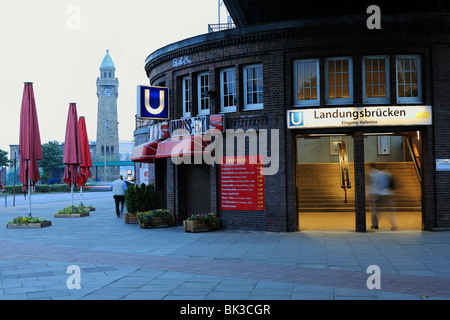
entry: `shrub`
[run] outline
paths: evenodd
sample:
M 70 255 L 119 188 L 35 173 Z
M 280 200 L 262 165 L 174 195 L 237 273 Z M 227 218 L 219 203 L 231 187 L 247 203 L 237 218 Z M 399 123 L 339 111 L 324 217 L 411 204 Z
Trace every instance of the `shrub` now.
M 160 217 L 162 221 L 168 225 L 172 225 L 172 216 L 169 210 L 163 209 L 154 209 L 156 210 L 152 210 L 143 212 L 137 212 L 137 218 L 140 223 L 146 223 L 150 225 L 153 217 Z
M 42 223 L 46 221 L 45 219 L 37 217 L 25 217 L 17 216 L 19 217 L 14 218 L 12 222 L 8 222 L 8 224 L 21 224 L 38 223 Z
M 128 212 L 132 213 L 139 212 L 145 212 L 154 209 L 155 203 L 155 192 L 153 184 L 148 185 L 142 184 L 140 186 L 136 185 L 130 185 L 127 189 L 125 197 L 125 204 Z
M 89 212 L 89 208 L 84 206 L 73 206 L 73 208 L 70 206 L 67 207 L 63 209 L 59 210 L 58 210 L 57 214 L 67 214 L 78 213 L 82 213 Z
M 190 217 L 185 220 L 187 220 L 191 221 L 192 220 L 196 220 L 201 223 L 205 222 L 207 226 L 211 227 L 215 226 L 216 222 L 216 215 L 213 213 L 209 213 L 206 215 L 195 214 Z

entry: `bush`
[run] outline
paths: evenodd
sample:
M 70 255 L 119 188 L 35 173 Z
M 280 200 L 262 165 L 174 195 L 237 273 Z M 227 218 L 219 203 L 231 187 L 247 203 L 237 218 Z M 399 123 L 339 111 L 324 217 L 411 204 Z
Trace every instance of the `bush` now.
M 51 191 L 49 185 L 36 185 L 35 188 L 35 192 L 48 193 Z
M 154 209 L 155 205 L 155 192 L 153 184 L 146 185 L 142 183 L 140 186 L 136 185 L 130 185 L 127 189 L 125 197 L 125 204 L 128 212 L 132 213 L 141 212 L 145 212 Z
M 48 185 L 38 184 L 40 185 L 36 185 L 35 193 L 36 192 L 46 193 L 53 192 L 66 192 L 70 191 L 70 190 L 67 185 L 68 184 L 60 184 Z M 19 194 L 23 193 L 22 188 L 22 183 L 21 185 L 20 183 L 15 186 L 15 190 L 13 185 L 8 185 L 4 187 L 8 195 L 15 193 L 15 194 Z M 74 187 L 74 191 L 78 191 L 79 189 L 78 187 Z M 84 189 L 83 192 L 85 191 Z
M 127 189 L 125 196 L 125 205 L 127 209 L 127 211 L 131 213 L 135 213 L 140 210 L 137 210 L 138 206 L 137 187 L 134 185 L 130 185 Z
M 146 223 L 150 225 L 153 217 L 157 217 L 161 218 L 162 221 L 168 225 L 172 225 L 172 216 L 169 211 L 170 210 L 162 209 L 154 209 L 156 210 L 152 210 L 144 212 L 137 212 L 137 218 L 140 223 Z
M 195 220 L 199 222 L 200 223 L 206 223 L 207 226 L 211 227 L 215 226 L 217 218 L 215 214 L 213 213 L 209 213 L 206 215 L 194 214 L 190 217 L 186 219 L 186 220 L 190 221 Z
M 42 223 L 48 221 L 44 219 L 37 217 L 26 217 L 18 216 L 13 219 L 13 221 L 9 221 L 8 224 L 21 224 L 38 223 Z

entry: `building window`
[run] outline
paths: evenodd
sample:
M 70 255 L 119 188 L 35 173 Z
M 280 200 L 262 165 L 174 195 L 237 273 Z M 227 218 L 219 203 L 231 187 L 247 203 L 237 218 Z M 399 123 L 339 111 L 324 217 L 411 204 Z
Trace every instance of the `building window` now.
M 236 68 L 231 68 L 222 70 L 220 74 L 221 88 L 221 112 L 236 112 Z
M 397 91 L 397 103 L 418 103 L 422 102 L 421 74 L 421 60 L 420 56 L 414 55 L 404 55 L 396 57 L 396 69 Z
M 244 68 L 243 78 L 244 82 L 244 110 L 248 110 L 263 109 L 263 69 L 262 65 L 251 65 Z
M 199 115 L 206 115 L 210 113 L 210 98 L 208 94 L 207 94 L 209 90 L 209 74 L 207 73 L 203 73 L 198 75 L 198 111 Z
M 318 58 L 313 60 L 299 60 L 294 62 L 294 76 L 295 94 L 294 101 L 297 106 L 316 106 L 320 105 L 320 95 L 319 62 Z
M 191 115 L 191 94 L 190 81 L 190 77 L 184 77 L 182 80 L 182 89 L 183 99 L 182 103 L 183 107 L 183 117 L 190 117 Z
M 389 103 L 390 101 L 389 67 L 389 56 L 370 56 L 363 58 L 363 99 L 364 103 L 369 104 Z
M 326 84 L 325 88 L 326 92 L 325 99 L 327 104 L 333 105 L 344 104 L 353 104 L 353 83 L 352 58 L 344 57 L 332 58 L 325 59 L 325 70 Z

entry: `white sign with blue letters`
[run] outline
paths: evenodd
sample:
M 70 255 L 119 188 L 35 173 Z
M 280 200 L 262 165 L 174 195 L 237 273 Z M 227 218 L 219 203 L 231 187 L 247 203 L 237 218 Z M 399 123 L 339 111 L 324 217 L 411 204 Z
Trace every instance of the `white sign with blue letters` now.
M 151 119 L 156 120 L 169 120 L 169 89 L 164 87 L 144 86 L 137 86 L 137 118 Z
M 331 108 L 301 109 L 291 110 L 287 112 L 287 124 L 289 129 L 329 128 L 356 127 L 379 126 L 395 126 L 418 125 L 432 125 L 432 106 L 383 106 L 381 107 L 341 107 Z

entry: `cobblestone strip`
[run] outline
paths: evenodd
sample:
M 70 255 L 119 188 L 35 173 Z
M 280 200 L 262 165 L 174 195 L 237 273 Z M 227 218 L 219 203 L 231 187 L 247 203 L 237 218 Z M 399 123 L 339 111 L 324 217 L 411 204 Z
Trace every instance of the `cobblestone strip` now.
M 25 244 L 7 241 L 0 241 L 1 260 L 12 260 L 21 261 L 25 260 L 44 261 L 64 261 L 72 264 L 81 263 L 102 264 L 120 266 L 130 266 L 138 268 L 144 268 L 216 276 L 234 277 L 292 283 L 363 290 L 367 290 L 366 281 L 370 275 L 362 272 L 339 270 L 330 270 L 270 264 L 260 264 L 241 261 L 228 261 L 209 259 L 198 259 L 115 252 L 78 249 L 45 245 Z M 450 298 L 450 279 L 424 276 L 413 276 L 393 274 L 381 274 L 382 291 L 406 294 L 411 294 L 421 297 L 431 297 Z

